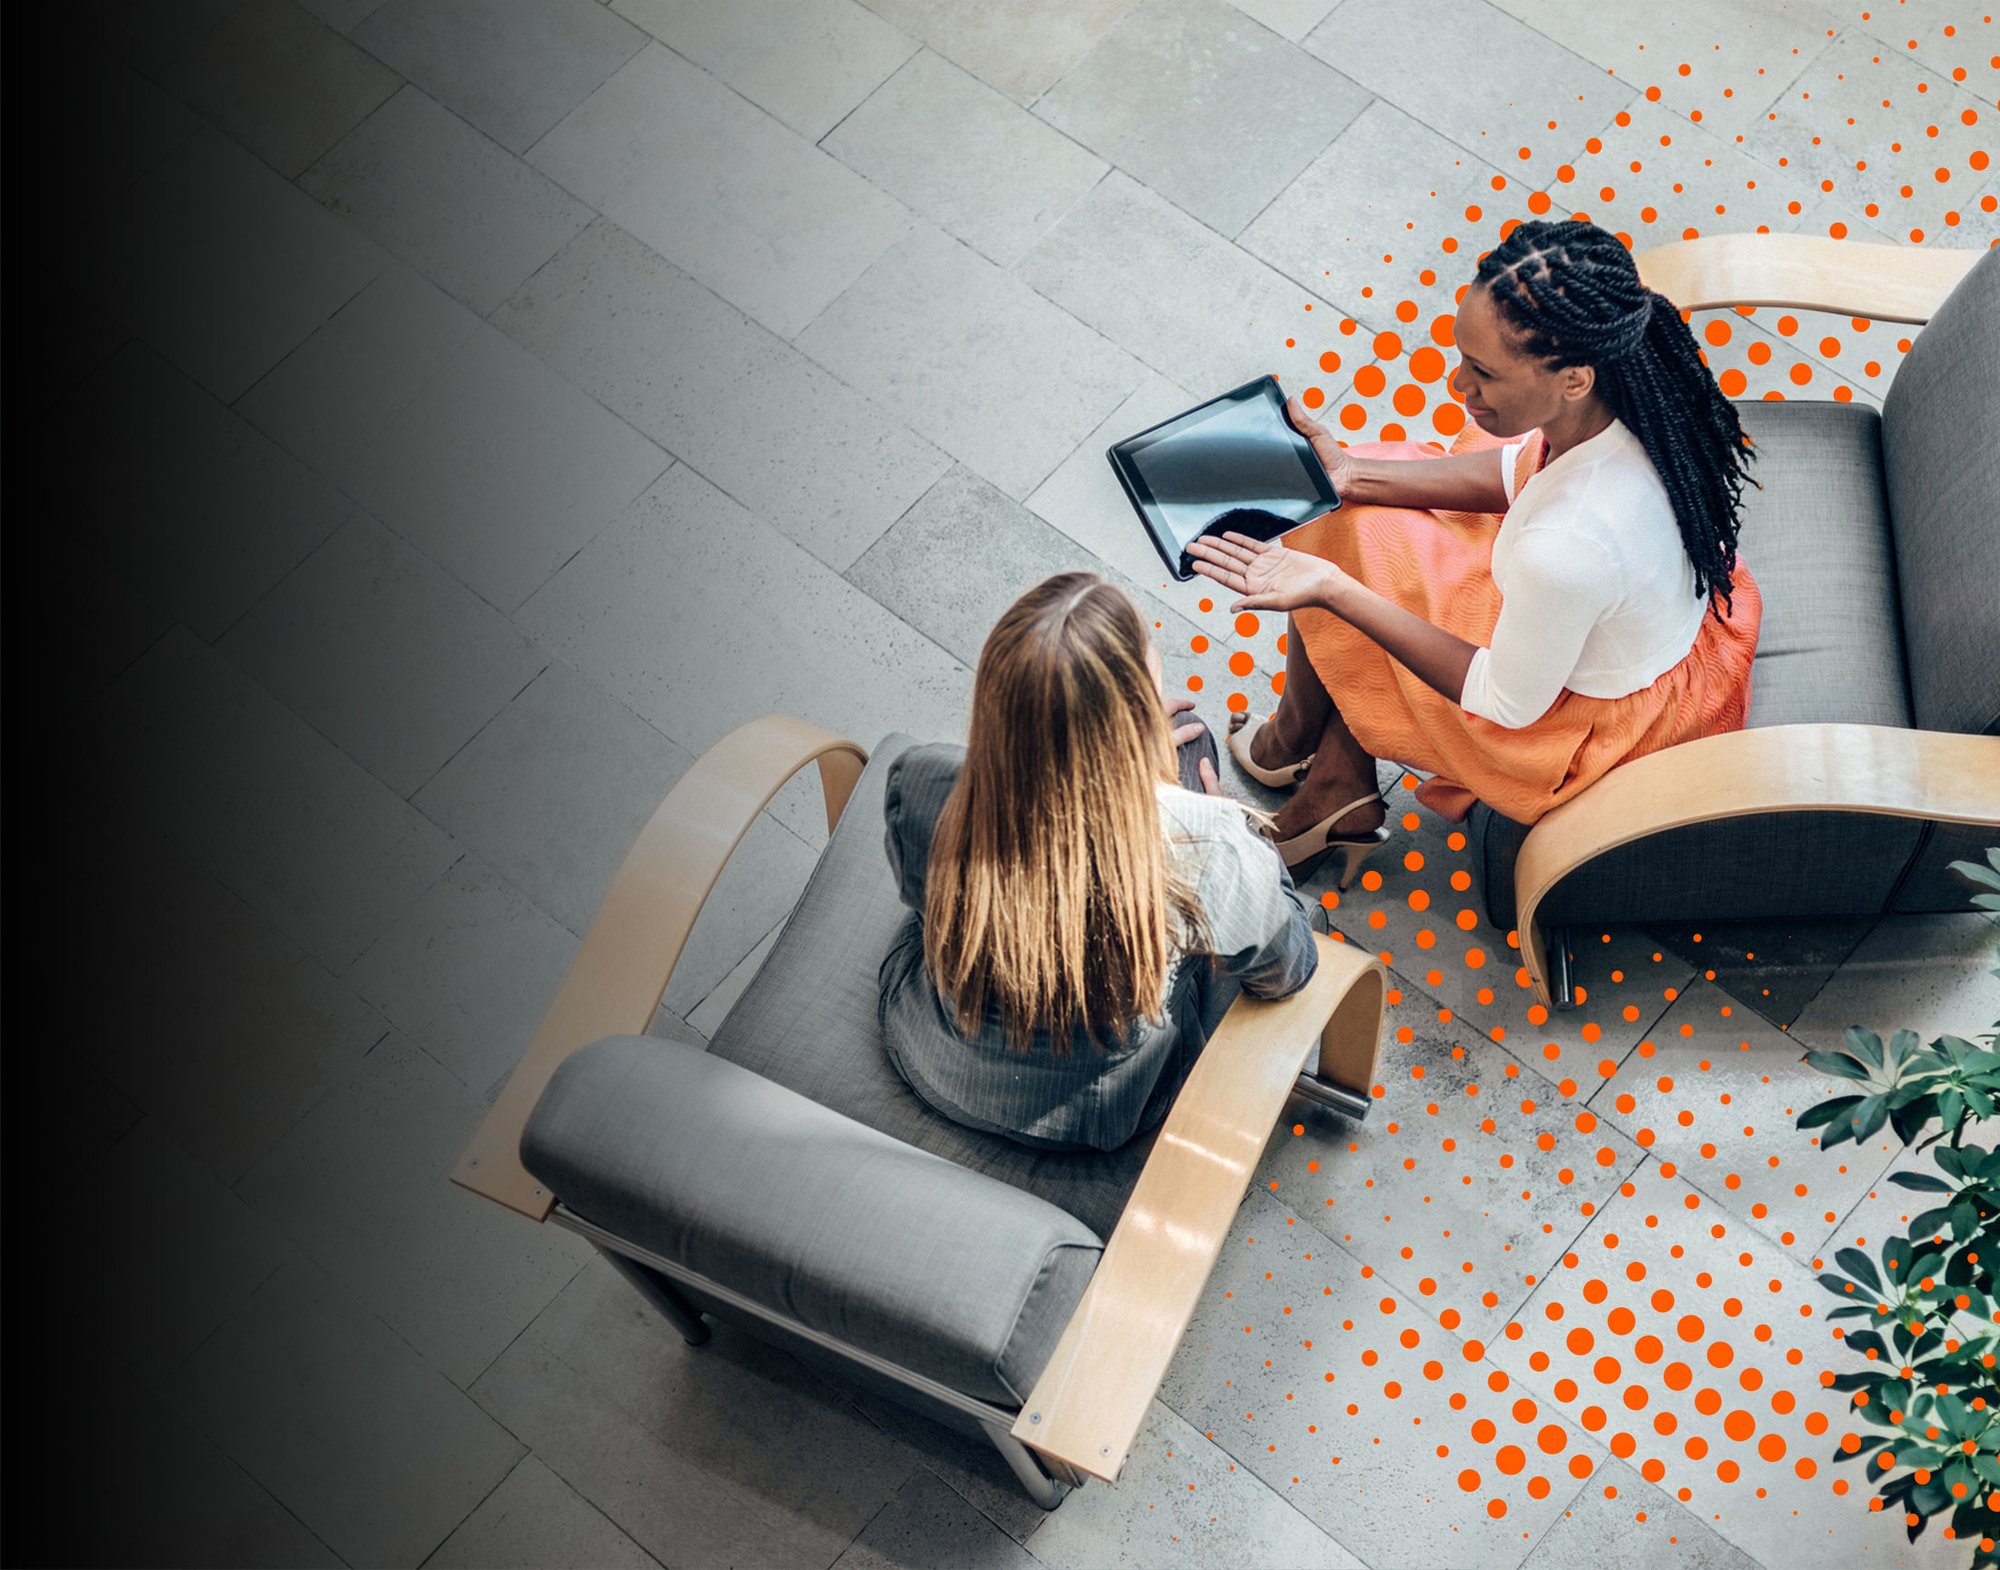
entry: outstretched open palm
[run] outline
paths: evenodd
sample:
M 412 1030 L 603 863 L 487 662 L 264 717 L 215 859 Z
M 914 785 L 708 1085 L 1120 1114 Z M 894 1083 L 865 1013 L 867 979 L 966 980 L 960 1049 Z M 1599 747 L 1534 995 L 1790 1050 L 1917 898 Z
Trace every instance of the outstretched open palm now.
M 1188 548 L 1195 570 L 1242 597 L 1231 610 L 1287 610 L 1328 604 L 1340 580 L 1346 576 L 1338 566 L 1322 558 L 1291 549 L 1275 541 L 1261 541 L 1233 531 L 1222 535 L 1197 538 Z

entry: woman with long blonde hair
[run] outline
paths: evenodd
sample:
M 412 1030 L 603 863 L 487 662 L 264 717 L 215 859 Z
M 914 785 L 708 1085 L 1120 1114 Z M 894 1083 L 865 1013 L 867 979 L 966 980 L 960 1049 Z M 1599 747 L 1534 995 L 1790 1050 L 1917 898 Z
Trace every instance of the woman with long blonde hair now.
M 979 657 L 967 746 L 914 746 L 892 765 L 886 783 L 887 848 L 909 916 L 881 971 L 880 1019 L 891 1059 L 920 1098 L 954 1120 L 1041 1147 L 1113 1149 L 1163 1118 L 1232 987 L 1217 971 L 1259 996 L 1281 997 L 1303 985 L 1317 965 L 1309 922 L 1277 853 L 1215 781 L 1213 742 L 1197 724 L 1172 731 L 1155 652 L 1138 609 L 1124 593 L 1091 573 L 1060 573 L 1027 592 L 998 620 Z

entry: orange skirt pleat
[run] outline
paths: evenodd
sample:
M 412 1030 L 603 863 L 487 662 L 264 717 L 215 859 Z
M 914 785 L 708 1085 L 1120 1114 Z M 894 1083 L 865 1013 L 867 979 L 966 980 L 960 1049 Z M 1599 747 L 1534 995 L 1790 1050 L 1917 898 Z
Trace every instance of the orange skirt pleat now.
M 1423 682 L 1367 636 L 1325 610 L 1300 610 L 1292 618 L 1306 654 L 1358 741 L 1373 755 L 1430 775 L 1415 792 L 1427 808 L 1460 822 L 1478 800 L 1518 822 L 1531 823 L 1620 763 L 1701 736 L 1741 729 L 1746 721 L 1762 596 L 1740 559 L 1733 575 L 1733 609 L 1725 621 L 1710 613 L 1687 656 L 1648 687 L 1616 699 L 1588 697 L 1564 688 L 1545 716 L 1515 730 L 1470 713 Z M 1490 645 L 1502 597 L 1491 575 L 1491 554 L 1502 516 L 1346 504 L 1287 536 L 1286 545 L 1325 557 L 1387 598 L 1469 643 Z M 1356 457 L 1418 460 L 1438 456 L 1431 446 L 1404 442 L 1353 445 Z M 1518 458 L 1516 490 L 1540 467 L 1543 438 L 1535 432 Z M 1461 454 L 1503 444 L 1470 424 L 1452 449 Z

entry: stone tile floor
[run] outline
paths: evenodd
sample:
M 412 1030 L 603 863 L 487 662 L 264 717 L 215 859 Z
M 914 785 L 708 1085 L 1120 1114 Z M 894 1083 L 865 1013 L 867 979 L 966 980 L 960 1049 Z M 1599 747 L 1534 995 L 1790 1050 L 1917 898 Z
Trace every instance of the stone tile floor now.
M 1454 292 L 1507 216 L 1584 211 L 1641 244 L 1748 226 L 1977 247 L 2000 235 L 1991 162 L 2000 29 L 1953 0 L 1673 0 L 1640 11 L 1573 0 L 241 0 L 113 0 L 67 11 L 83 93 L 57 209 L 75 243 L 40 384 L 106 485 L 64 538 L 81 656 L 59 675 L 81 760 L 64 784 L 112 825 L 78 854 L 113 887 L 111 1003 L 127 1027 L 63 1064 L 59 1135 L 116 1222 L 68 1327 L 79 1374 L 62 1445 L 120 1504 L 78 1513 L 69 1550 L 97 1562 L 236 1564 L 1710 1565 L 1959 1562 L 1827 1491 L 1812 1261 L 1835 1240 L 1894 1219 L 1887 1142 L 1822 1158 L 1788 1123 L 1826 1084 L 1796 1056 L 1856 1023 L 1973 1033 L 1998 1014 L 1994 923 L 1979 915 L 1579 934 L 1580 1008 L 1537 1019 L 1443 825 L 1394 792 L 1402 843 L 1330 918 L 1397 973 L 1381 1105 L 1359 1129 L 1308 1108 L 1282 1126 L 1123 1480 L 1037 1511 L 993 1457 L 725 1329 L 692 1353 L 573 1237 L 520 1224 L 447 1185 L 450 1162 L 532 1030 L 637 825 L 702 748 L 755 714 L 790 709 L 852 736 L 958 735 L 979 640 L 1011 594 L 1060 566 L 1110 570 L 1154 612 L 1170 673 L 1219 728 L 1232 694 L 1267 704 L 1276 637 L 1162 578 L 1100 459 L 1104 443 L 1265 369 L 1307 386 L 1352 436 L 1447 440 L 1463 421 L 1442 380 Z M 801 788 L 760 821 L 683 959 L 657 1030 L 699 1043 L 752 974 L 825 837 Z M 1761 311 L 1697 323 L 1731 392 L 1880 401 L 1904 330 Z

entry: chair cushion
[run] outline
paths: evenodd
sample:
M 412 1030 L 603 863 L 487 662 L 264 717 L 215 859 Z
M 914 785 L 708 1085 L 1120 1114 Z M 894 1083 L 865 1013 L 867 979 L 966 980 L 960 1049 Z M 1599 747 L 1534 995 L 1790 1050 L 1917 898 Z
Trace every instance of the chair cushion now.
M 914 742 L 901 734 L 885 738 L 875 750 L 793 913 L 756 976 L 715 1033 L 710 1050 L 873 1129 L 1043 1198 L 1079 1219 L 1102 1239 L 1115 1227 L 1158 1131 L 1149 1131 L 1116 1150 L 1103 1153 L 1038 1150 L 951 1122 L 920 1101 L 890 1063 L 878 1026 L 878 973 L 906 915 L 885 849 L 884 784 L 888 764 Z
M 581 1049 L 560 1066 L 522 1134 L 522 1161 L 572 1212 L 791 1319 L 983 1400 L 1018 1407 L 1045 1365 L 1101 1257 L 1101 1243 L 1081 1222 L 1043 1200 L 895 1140 L 736 1065 L 687 1045 L 645 1037 L 611 1037 Z
M 1898 565 L 1905 645 L 1916 724 L 1924 729 L 1992 734 L 2000 729 L 2000 535 L 2000 301 L 2000 255 L 1989 248 L 1915 339 L 1884 400 L 1881 440 Z
M 1829 402 L 1757 402 L 1736 406 L 1758 454 L 1751 473 L 1762 488 L 1745 490 L 1740 549 L 1763 594 L 1763 615 L 1752 679 L 1749 726 L 1831 721 L 1909 727 L 1912 717 L 1904 677 L 1895 560 L 1881 470 L 1880 418 L 1872 409 Z

